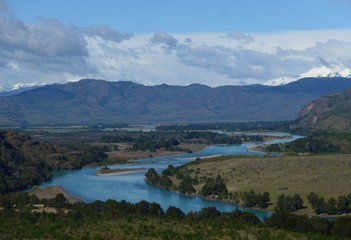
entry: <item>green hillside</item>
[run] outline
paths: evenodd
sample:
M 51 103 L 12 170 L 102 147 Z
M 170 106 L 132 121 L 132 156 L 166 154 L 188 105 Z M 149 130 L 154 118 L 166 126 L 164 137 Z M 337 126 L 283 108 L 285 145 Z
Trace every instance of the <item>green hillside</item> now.
M 315 132 L 316 131 L 341 132 L 351 132 L 351 88 L 345 92 L 324 96 L 306 105 L 299 114 L 297 119 L 291 127 L 295 130 L 306 130 Z

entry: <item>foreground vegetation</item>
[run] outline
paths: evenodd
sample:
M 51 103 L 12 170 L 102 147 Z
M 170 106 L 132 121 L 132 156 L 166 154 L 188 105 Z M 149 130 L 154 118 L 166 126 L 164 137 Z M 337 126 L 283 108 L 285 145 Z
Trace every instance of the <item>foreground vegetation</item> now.
M 229 213 L 221 213 L 213 207 L 204 208 L 198 212 L 190 212 L 186 214 L 178 208 L 171 206 L 165 210 L 161 208 L 159 204 L 142 201 L 134 204 L 123 201 L 108 200 L 105 202 L 97 201 L 87 204 L 82 203 L 70 204 L 61 193 L 51 200 L 39 200 L 34 196 L 30 196 L 26 193 L 15 193 L 0 197 L 0 206 L 4 207 L 0 211 L 0 237 L 7 239 L 118 239 L 337 239 L 350 238 L 351 217 L 340 218 L 334 222 L 329 222 L 325 219 L 291 215 L 287 213 L 274 214 L 262 224 L 254 214 L 243 212 L 237 210 Z M 40 202 L 57 209 L 55 213 L 50 213 L 38 211 L 33 211 L 33 205 Z

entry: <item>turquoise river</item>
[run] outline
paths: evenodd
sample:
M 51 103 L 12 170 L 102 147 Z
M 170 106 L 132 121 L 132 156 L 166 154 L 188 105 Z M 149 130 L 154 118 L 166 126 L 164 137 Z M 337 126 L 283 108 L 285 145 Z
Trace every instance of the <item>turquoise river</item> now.
M 52 180 L 41 185 L 42 187 L 47 186 L 61 186 L 71 194 L 87 202 L 91 202 L 97 200 L 105 200 L 109 199 L 124 200 L 135 203 L 144 200 L 151 202 L 157 202 L 165 209 L 172 205 L 180 208 L 185 212 L 194 211 L 198 211 L 205 207 L 212 206 L 216 207 L 218 210 L 228 212 L 237 209 L 255 213 L 261 219 L 271 214 L 270 212 L 248 209 L 217 201 L 212 201 L 206 200 L 200 197 L 193 197 L 178 193 L 161 189 L 145 183 L 144 176 L 145 172 L 141 172 L 110 176 L 97 176 L 96 172 L 99 167 L 91 167 L 78 170 L 66 171 L 57 173 Z M 262 156 L 266 153 L 252 151 L 248 148 L 263 143 L 259 143 L 246 143 L 238 145 L 221 145 L 211 146 L 201 151 L 192 153 L 165 157 L 140 159 L 131 164 L 117 164 L 108 166 L 112 169 L 117 168 L 121 169 L 136 168 L 155 168 L 159 173 L 170 164 L 177 166 L 187 163 L 197 157 L 201 158 L 220 155 L 251 155 Z M 287 138 L 266 142 L 266 144 L 288 142 L 302 137 L 297 135 L 292 135 L 291 138 Z M 273 133 L 274 136 L 281 136 L 288 135 L 287 133 Z

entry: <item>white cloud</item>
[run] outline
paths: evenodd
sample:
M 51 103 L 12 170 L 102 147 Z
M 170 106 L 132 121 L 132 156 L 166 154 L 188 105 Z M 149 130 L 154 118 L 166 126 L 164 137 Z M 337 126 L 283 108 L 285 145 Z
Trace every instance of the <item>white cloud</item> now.
M 135 35 L 124 33 L 102 26 L 81 29 L 73 26 L 66 26 L 56 20 L 42 19 L 38 22 L 29 24 L 16 19 L 0 15 L 0 88 L 6 88 L 19 83 L 46 83 L 70 81 L 82 78 L 94 78 L 114 81 L 123 80 L 129 80 L 145 84 L 158 84 L 165 83 L 177 85 L 185 85 L 193 83 L 198 83 L 215 86 L 232 84 L 236 85 L 241 84 L 264 83 L 268 80 L 284 77 L 293 77 L 317 67 L 330 65 L 334 66 L 338 64 L 351 68 L 351 30 L 341 30 L 298 32 L 287 32 L 264 34 L 234 32 L 230 33 L 203 33 L 175 34 L 162 32 L 151 34 Z M 6 11 L 6 5 L 0 0 L 0 11 Z

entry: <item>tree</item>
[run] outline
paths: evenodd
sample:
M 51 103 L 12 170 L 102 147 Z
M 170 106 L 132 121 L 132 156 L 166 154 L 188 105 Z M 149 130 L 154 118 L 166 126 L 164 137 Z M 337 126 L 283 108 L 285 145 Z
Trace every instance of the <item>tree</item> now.
M 258 204 L 257 202 L 258 207 L 262 209 L 267 208 L 270 201 L 270 194 L 267 192 L 262 193 L 264 194 L 259 193 L 257 199 L 258 197 Z
M 164 214 L 164 212 L 160 205 L 160 204 L 153 202 L 154 203 L 150 203 L 149 210 L 149 214 L 153 216 L 162 217 Z
M 146 181 L 153 184 L 157 184 L 159 182 L 160 178 L 156 171 L 154 170 L 156 169 L 151 168 L 149 169 L 148 170 L 145 174 L 146 180 Z
M 285 212 L 292 212 L 297 210 L 303 208 L 303 201 L 301 197 L 297 194 L 296 193 L 293 197 L 289 196 L 285 196 L 283 193 L 282 195 L 278 196 L 277 202 L 277 206 L 275 207 L 275 211 L 284 213 Z
M 139 202 L 135 205 L 135 211 L 136 213 L 144 216 L 148 214 L 149 212 L 150 205 L 148 201 L 143 200 Z
M 182 180 L 184 181 L 181 181 L 181 182 L 178 189 L 180 191 L 178 192 L 189 194 L 195 193 L 196 191 L 192 185 L 186 181 Z
M 175 174 L 176 170 L 176 168 L 172 165 L 168 165 L 168 167 L 166 169 L 162 171 L 162 175 L 173 176 Z
M 242 193 L 242 199 L 244 203 L 244 206 L 247 207 L 255 207 L 258 203 L 258 197 L 254 191 L 252 190 L 248 191 L 246 191 Z
M 226 185 L 224 182 L 224 181 L 219 175 L 215 178 L 217 179 L 208 179 L 204 186 L 203 186 L 201 191 L 201 195 L 205 196 L 216 195 L 226 195 L 228 192 Z
M 326 206 L 324 198 L 320 197 L 315 193 L 311 192 L 307 197 L 308 200 L 314 210 L 316 214 L 320 214 L 321 213 L 326 212 Z
M 169 218 L 177 219 L 181 219 L 184 218 L 185 215 L 183 211 L 180 209 L 174 206 L 170 206 L 166 211 L 165 216 Z
M 171 179 L 167 176 L 166 175 L 162 175 L 159 179 L 159 186 L 162 188 L 166 189 L 170 189 L 172 187 L 173 183 Z
M 339 214 L 346 213 L 348 213 L 350 210 L 350 201 L 348 197 L 344 195 L 340 196 L 339 195 L 337 203 L 337 207 Z
M 205 207 L 207 208 L 202 208 L 199 214 L 201 219 L 214 219 L 219 217 L 220 215 L 221 217 L 221 212 L 219 211 L 214 207 Z

